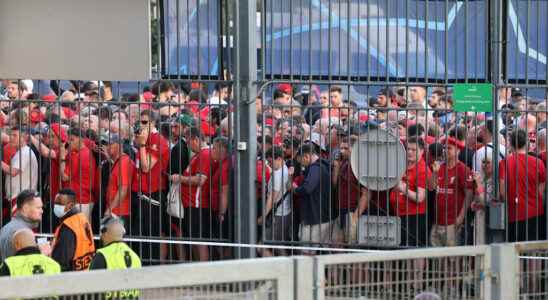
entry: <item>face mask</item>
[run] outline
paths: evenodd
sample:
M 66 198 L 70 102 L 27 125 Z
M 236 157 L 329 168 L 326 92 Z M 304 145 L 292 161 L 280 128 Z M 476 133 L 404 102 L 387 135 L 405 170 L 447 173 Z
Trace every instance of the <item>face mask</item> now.
M 60 205 L 56 204 L 54 206 L 54 210 L 53 210 L 55 215 L 59 218 L 61 218 L 66 214 L 65 210 L 65 206 L 64 205 Z

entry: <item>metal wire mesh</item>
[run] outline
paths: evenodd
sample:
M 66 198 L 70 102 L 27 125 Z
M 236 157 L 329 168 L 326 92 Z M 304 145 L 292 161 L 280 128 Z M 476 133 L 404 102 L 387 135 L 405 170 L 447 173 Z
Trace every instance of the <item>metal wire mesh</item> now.
M 548 250 L 533 250 L 531 251 L 525 251 L 520 253 L 519 264 L 519 291 L 520 299 L 546 299 L 548 296 Z
M 326 278 L 324 291 L 326 299 L 355 298 L 361 297 L 365 299 L 412 299 L 422 293 L 428 293 L 442 297 L 439 299 L 483 299 L 484 292 L 482 282 L 482 274 L 484 270 L 484 256 L 462 256 L 409 259 L 326 265 L 324 270 Z
M 256 280 L 258 281 L 238 282 L 232 282 L 216 284 L 209 284 L 180 287 L 168 287 L 149 289 L 122 291 L 113 291 L 102 293 L 83 294 L 62 296 L 62 299 L 74 300 L 101 299 L 140 299 L 155 300 L 186 299 L 211 300 L 254 299 L 263 299 L 268 300 L 273 299 L 277 299 L 276 284 L 275 280 Z

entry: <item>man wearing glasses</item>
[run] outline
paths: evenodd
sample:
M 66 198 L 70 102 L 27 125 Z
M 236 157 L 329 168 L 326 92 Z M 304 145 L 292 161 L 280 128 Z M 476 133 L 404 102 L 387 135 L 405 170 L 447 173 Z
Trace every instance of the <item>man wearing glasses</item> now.
M 138 149 L 136 157 L 136 173 L 133 179 L 132 187 L 133 197 L 132 206 L 133 229 L 135 234 L 146 237 L 154 236 L 155 237 L 160 236 L 161 230 L 161 224 L 166 223 L 167 219 L 164 206 L 167 192 L 167 179 L 164 173 L 167 169 L 169 162 L 169 145 L 167 140 L 161 136 L 156 127 L 155 114 L 150 110 L 143 110 L 140 115 L 139 126 L 136 126 L 135 133 L 135 145 Z M 142 259 L 159 258 L 159 248 L 158 244 L 153 244 L 149 247 L 144 245 L 142 255 Z

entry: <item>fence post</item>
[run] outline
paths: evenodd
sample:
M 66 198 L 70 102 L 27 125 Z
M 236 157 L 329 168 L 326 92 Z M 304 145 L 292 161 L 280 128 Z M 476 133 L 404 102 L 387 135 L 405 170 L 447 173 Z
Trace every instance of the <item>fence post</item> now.
M 492 299 L 518 299 L 519 295 L 519 259 L 517 251 L 515 248 L 514 244 L 504 243 L 506 244 L 495 244 L 490 246 L 491 256 L 491 268 L 492 272 L 496 277 L 492 279 L 492 292 L 491 290 Z
M 315 262 L 313 257 L 299 256 L 294 258 L 294 277 L 295 281 L 294 290 L 294 298 L 301 300 L 310 300 L 314 299 L 315 281 Z
M 236 102 L 235 127 L 236 156 L 235 175 L 235 209 L 236 213 L 235 222 L 235 234 L 236 242 L 246 244 L 253 244 L 257 243 L 256 189 L 255 191 L 257 148 L 256 128 L 257 120 L 255 104 L 257 77 L 256 10 L 256 1 L 238 0 L 233 0 L 235 5 L 234 15 L 235 33 L 234 81 L 235 85 L 234 96 Z M 253 258 L 256 253 L 254 248 L 236 248 L 236 258 Z

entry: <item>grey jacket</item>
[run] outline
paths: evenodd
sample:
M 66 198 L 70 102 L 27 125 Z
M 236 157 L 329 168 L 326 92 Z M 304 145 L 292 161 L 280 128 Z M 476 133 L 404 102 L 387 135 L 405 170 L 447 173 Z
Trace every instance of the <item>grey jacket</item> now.
M 14 233 L 21 229 L 28 228 L 33 230 L 33 223 L 25 220 L 20 216 L 16 215 L 10 222 L 3 227 L 0 231 L 0 254 L 2 261 L 11 256 L 15 255 L 15 250 L 13 244 L 12 238 Z

